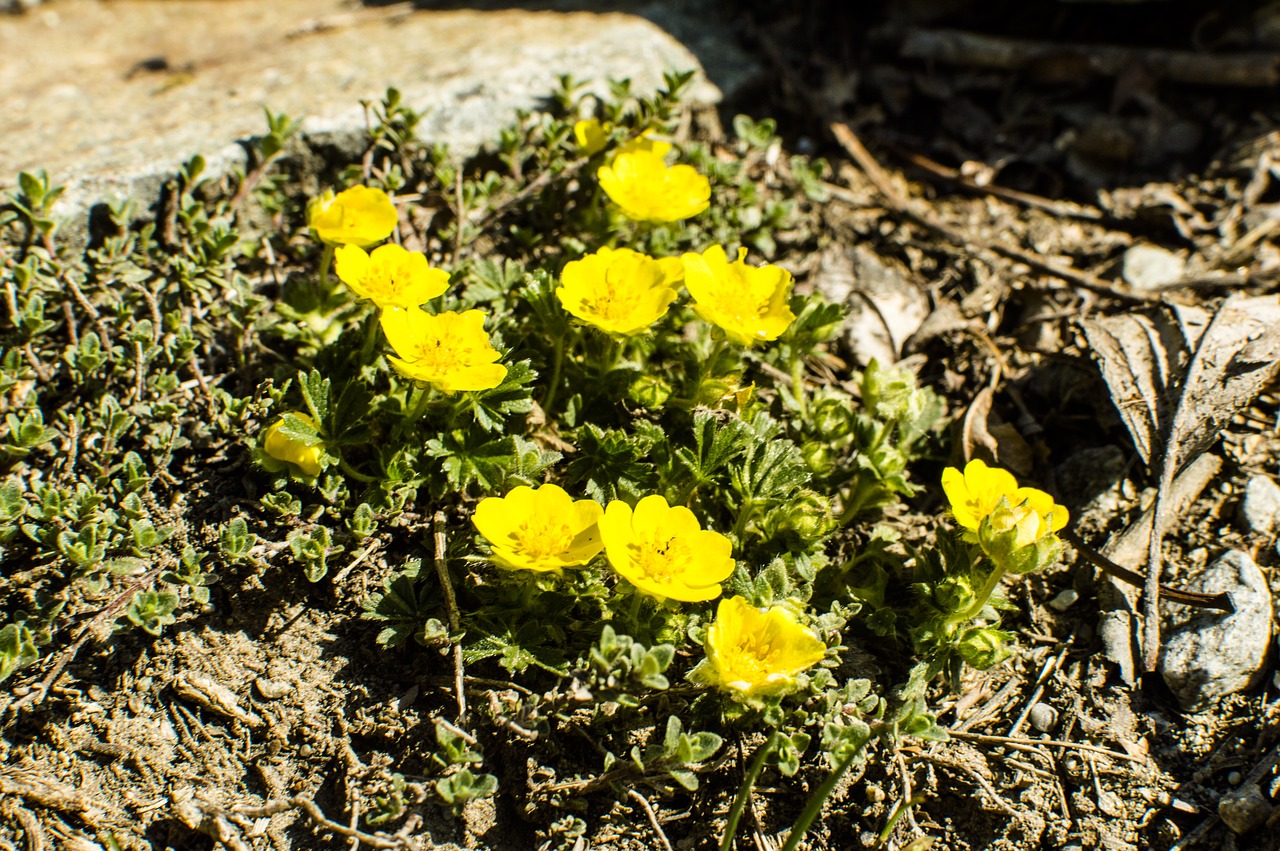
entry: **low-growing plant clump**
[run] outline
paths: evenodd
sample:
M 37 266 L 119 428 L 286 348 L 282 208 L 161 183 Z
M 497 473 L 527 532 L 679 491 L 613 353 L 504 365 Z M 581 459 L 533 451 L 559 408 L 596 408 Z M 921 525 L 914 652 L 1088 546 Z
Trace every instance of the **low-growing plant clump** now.
M 1043 570 L 1060 559 L 1066 508 L 982 460 L 943 470 L 945 405 L 909 368 L 876 363 L 851 372 L 834 347 L 843 309 L 803 290 L 799 262 L 819 248 L 811 210 L 824 199 L 823 161 L 782 157 L 772 124 L 740 118 L 726 146 L 676 137 L 684 73 L 651 98 L 614 83 L 607 98 L 588 97 L 568 79 L 544 111 L 526 114 L 490 148 L 464 162 L 414 137 L 419 116 L 392 91 L 375 107 L 365 156 L 314 180 L 286 155 L 298 125 L 277 114 L 243 172 L 208 180 L 197 156 L 169 184 L 150 218 L 128 203 L 100 210 L 82 252 L 60 241 L 49 211 L 59 192 L 43 175 L 25 175 L 2 211 L 4 286 L 0 514 L 0 676 L 5 724 L 25 723 L 87 646 L 138 644 L 240 605 L 236 588 L 283 574 L 292 600 L 325 599 L 394 668 L 431 656 L 450 674 L 404 685 L 431 706 L 432 736 L 404 745 L 402 761 L 359 779 L 359 811 L 315 816 L 301 828 L 379 847 L 412 847 L 424 813 L 499 798 L 550 847 L 569 847 L 592 830 L 602 800 L 638 800 L 661 836 L 649 797 L 673 798 L 702 817 L 666 831 L 730 849 L 760 783 L 794 788 L 795 808 L 773 817 L 783 849 L 799 848 L 851 768 L 891 760 L 915 739 L 944 739 L 928 697 L 1011 654 L 1005 579 Z M 210 818 L 200 829 L 233 847 L 247 847 L 244 820 Z M 915 801 L 905 797 L 873 829 L 886 839 Z M 898 522 L 908 505 L 933 513 L 928 524 Z M 124 832 L 97 840 L 144 848 Z

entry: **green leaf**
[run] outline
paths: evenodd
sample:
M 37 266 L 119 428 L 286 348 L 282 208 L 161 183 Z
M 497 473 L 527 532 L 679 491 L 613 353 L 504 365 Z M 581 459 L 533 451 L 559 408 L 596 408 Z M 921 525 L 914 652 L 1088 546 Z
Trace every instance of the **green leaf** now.
M 624 431 L 616 429 L 606 431 L 588 422 L 577 434 L 578 450 L 565 471 L 570 483 L 579 483 L 585 494 L 603 504 L 614 499 L 636 500 L 655 489 L 657 484 L 657 469 L 650 457 L 657 437 L 651 435 L 629 435 Z
M 0 630 L 0 682 L 4 681 L 16 671 L 35 662 L 39 656 L 32 633 L 23 622 L 9 624 Z
M 529 413 L 532 409 L 531 384 L 537 376 L 527 360 L 508 364 L 506 376 L 501 384 L 491 389 L 461 393 L 454 405 L 453 416 L 455 420 L 470 411 L 479 426 L 486 431 L 495 432 L 503 429 L 508 415 Z

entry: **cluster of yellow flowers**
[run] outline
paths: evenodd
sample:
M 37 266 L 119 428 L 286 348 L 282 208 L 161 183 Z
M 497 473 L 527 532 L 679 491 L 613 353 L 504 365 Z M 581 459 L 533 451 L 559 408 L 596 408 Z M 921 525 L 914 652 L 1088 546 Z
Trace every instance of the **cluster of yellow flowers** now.
M 722 584 L 735 570 L 730 539 L 717 532 L 704 529 L 690 508 L 670 505 L 662 495 L 645 496 L 633 507 L 618 499 L 603 507 L 592 499 L 576 500 L 555 484 L 544 484 L 537 488 L 518 486 L 503 497 L 489 497 L 478 503 L 472 522 L 491 545 L 491 559 L 504 569 L 549 572 L 586 565 L 603 551 L 611 568 L 640 592 L 655 598 L 697 603 L 719 598 Z M 740 696 L 783 692 L 795 686 L 797 675 L 821 660 L 827 650 L 822 641 L 784 606 L 763 611 L 736 597 L 722 600 L 707 635 L 707 659 L 715 683 Z
M 795 318 L 787 303 L 793 281 L 791 273 L 777 266 L 750 267 L 745 263 L 746 249 L 739 248 L 737 259 L 731 262 L 724 247 L 716 244 L 700 254 L 689 252 L 678 258 L 655 259 L 626 248 L 607 248 L 565 265 L 557 295 L 565 310 L 580 320 L 612 334 L 630 336 L 642 333 L 663 316 L 684 283 L 698 317 L 722 329 L 728 338 L 741 345 L 776 340 Z M 600 187 L 625 216 L 637 221 L 670 222 L 695 216 L 709 208 L 710 186 L 708 179 L 688 165 L 667 166 L 664 161 L 672 146 L 645 135 L 627 142 L 596 172 Z M 607 144 L 610 129 L 594 118 L 576 123 L 575 138 L 585 154 L 598 154 Z
M 500 356 L 484 329 L 486 315 L 480 310 L 431 314 L 420 306 L 446 291 L 449 277 L 445 271 L 431 268 L 425 256 L 394 243 L 385 244 L 368 253 L 365 248 L 390 236 L 399 220 L 390 198 L 382 190 L 356 185 L 336 195 L 329 191 L 311 203 L 307 222 L 318 239 L 337 248 L 334 254 L 336 274 L 356 295 L 374 303 L 381 312 L 380 324 L 396 356 L 387 358 L 395 370 L 408 378 L 426 383 L 445 393 L 494 388 L 506 377 L 507 368 L 496 362 Z

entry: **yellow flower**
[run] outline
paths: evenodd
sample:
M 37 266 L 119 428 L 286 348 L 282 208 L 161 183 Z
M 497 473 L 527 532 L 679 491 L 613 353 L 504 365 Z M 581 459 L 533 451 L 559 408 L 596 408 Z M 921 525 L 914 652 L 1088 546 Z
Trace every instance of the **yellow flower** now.
M 718 686 L 742 696 L 788 692 L 796 687 L 796 676 L 823 659 L 827 648 L 813 631 L 799 623 L 795 615 L 787 608 L 758 609 L 739 596 L 720 600 L 715 620 L 706 632 L 706 651 L 710 669 L 710 679 Z
M 980 459 L 973 459 L 966 465 L 963 472 L 953 467 L 945 468 L 942 477 L 942 486 L 951 506 L 953 517 L 960 526 L 972 533 L 978 532 L 984 520 L 990 516 L 995 532 L 1006 532 L 1012 529 L 1018 529 L 1015 539 L 1023 547 L 1065 527 L 1068 521 L 1068 510 L 1043 491 L 1027 487 L 1019 487 L 1014 476 L 1003 469 L 990 467 Z
M 653 495 L 641 498 L 634 510 L 620 499 L 608 505 L 598 524 L 608 559 L 614 570 L 643 592 L 659 598 L 669 598 L 685 602 L 699 602 L 713 599 L 721 593 L 720 582 L 728 578 L 735 566 L 731 554 L 731 542 L 724 536 L 711 530 L 703 530 L 693 512 L 684 506 L 671 507 L 662 496 Z
M 604 247 L 593 254 L 567 264 L 561 274 L 561 285 L 555 292 L 566 311 L 581 320 L 610 333 L 629 336 L 642 332 L 664 315 L 677 294 L 676 285 L 683 276 L 683 267 L 677 258 L 655 259 L 627 248 L 612 249 Z
M 576 121 L 573 130 L 575 138 L 579 147 L 586 156 L 590 156 L 604 149 L 609 139 L 609 128 L 597 118 Z
M 308 225 L 317 237 L 325 243 L 344 245 L 368 246 L 386 239 L 395 229 L 399 217 L 387 193 L 378 189 L 356 185 L 336 195 L 330 190 L 311 202 L 307 211 Z
M 709 206 L 710 186 L 708 179 L 689 165 L 666 166 L 663 153 L 655 148 L 622 151 L 610 163 L 599 168 L 596 174 L 601 188 L 629 219 L 638 221 L 669 222 L 689 218 L 706 210 Z
M 693 299 L 693 308 L 702 319 L 721 328 L 730 339 L 742 345 L 777 339 L 796 318 L 787 305 L 793 278 L 788 271 L 772 264 L 753 268 L 745 263 L 746 249 L 740 247 L 737 260 L 730 263 L 723 247 L 716 244 L 701 254 L 687 253 L 683 255 L 685 270 L 685 285 Z
M 579 147 L 585 156 L 591 156 L 601 151 L 607 146 L 613 126 L 594 118 L 577 121 L 574 126 L 574 136 Z M 638 150 L 653 151 L 663 158 L 673 147 L 668 143 L 654 138 L 651 133 L 647 132 L 641 136 L 623 144 L 616 153 L 626 153 Z
M 283 418 L 272 424 L 264 433 L 262 446 L 265 453 L 273 459 L 294 465 L 306 475 L 313 478 L 321 472 L 321 460 L 324 455 L 324 447 L 322 441 L 309 445 L 300 440 L 282 432 Z M 293 412 L 292 416 L 318 429 L 315 422 L 309 415 Z
M 506 377 L 507 367 L 494 363 L 501 355 L 494 349 L 484 328 L 485 314 L 479 310 L 470 310 L 460 314 L 451 311 L 436 315 L 417 309 L 391 308 L 381 314 L 381 327 L 398 357 L 387 356 L 393 367 L 405 377 L 431 384 L 445 393 L 494 388 Z
M 447 288 L 449 275 L 442 270 L 430 268 L 425 255 L 419 252 L 410 252 L 395 243 L 387 243 L 368 253 L 358 245 L 345 245 L 335 250 L 336 275 L 359 296 L 373 302 L 379 307 L 417 308 L 425 302 L 443 293 Z
M 598 554 L 603 546 L 597 524 L 604 509 L 592 499 L 574 501 L 564 490 L 554 484 L 545 484 L 536 489 L 519 485 L 503 497 L 489 497 L 479 503 L 472 517 L 473 524 L 492 545 L 492 561 L 508 569 L 547 572 L 585 564 Z

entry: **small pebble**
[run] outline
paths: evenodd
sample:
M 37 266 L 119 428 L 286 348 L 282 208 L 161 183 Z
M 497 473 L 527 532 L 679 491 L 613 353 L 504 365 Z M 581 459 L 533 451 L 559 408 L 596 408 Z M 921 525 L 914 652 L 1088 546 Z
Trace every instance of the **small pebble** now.
M 1064 612 L 1079 600 L 1079 593 L 1073 589 L 1069 588 L 1057 594 L 1049 603 L 1049 607 L 1059 612 Z
M 1228 784 L 1232 786 L 1237 786 L 1242 782 L 1243 776 L 1239 771 L 1231 771 L 1227 777 Z
M 293 685 L 285 681 L 269 679 L 260 677 L 255 680 L 255 687 L 258 692 L 263 698 L 271 700 L 280 698 L 293 691 Z
M 1056 727 L 1058 720 L 1058 711 L 1053 706 L 1039 701 L 1031 709 L 1028 716 L 1031 726 L 1038 731 L 1048 733 Z
M 1260 826 L 1269 819 L 1273 811 L 1273 807 L 1256 784 L 1250 783 L 1223 796 L 1218 805 L 1218 815 L 1231 831 L 1238 835 L 1247 833 Z

